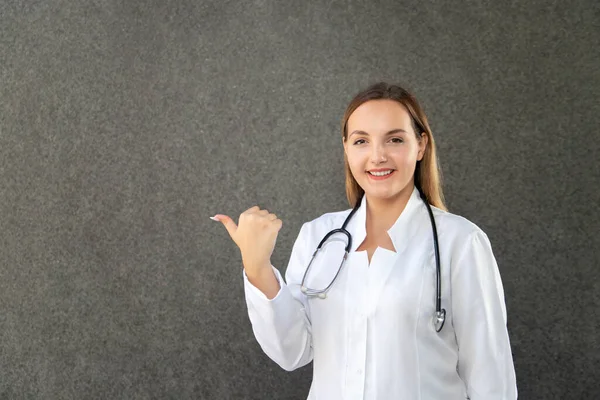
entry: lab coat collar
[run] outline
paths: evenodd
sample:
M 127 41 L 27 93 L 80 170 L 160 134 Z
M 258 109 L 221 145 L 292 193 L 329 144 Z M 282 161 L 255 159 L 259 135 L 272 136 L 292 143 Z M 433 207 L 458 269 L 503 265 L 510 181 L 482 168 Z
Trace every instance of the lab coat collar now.
M 419 192 L 415 187 L 403 211 L 395 222 L 387 232 L 391 239 L 397 253 L 403 252 L 410 238 L 417 229 L 418 224 L 411 224 L 411 222 L 418 213 L 422 202 Z M 353 237 L 353 242 L 351 247 L 351 251 L 355 251 L 362 243 L 366 237 L 366 217 L 367 201 L 364 195 L 361 201 L 361 205 L 351 220 L 348 227 Z

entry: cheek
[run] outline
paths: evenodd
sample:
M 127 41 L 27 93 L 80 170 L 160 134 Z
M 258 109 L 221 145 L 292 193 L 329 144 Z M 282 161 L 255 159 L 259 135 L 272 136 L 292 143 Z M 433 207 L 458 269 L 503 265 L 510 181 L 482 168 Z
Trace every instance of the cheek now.
M 408 146 L 406 147 L 399 148 L 391 154 L 395 163 L 399 167 L 403 167 L 410 166 L 416 163 L 417 159 L 417 155 L 418 149 L 414 149 Z
M 410 151 L 405 152 L 403 159 L 404 164 L 408 167 L 414 167 L 416 164 L 418 155 L 417 150 L 408 152 Z
M 356 162 L 357 161 L 349 161 L 350 170 L 355 177 L 357 177 L 363 172 L 363 168 L 361 164 Z
M 358 172 L 363 170 L 366 162 L 365 157 L 360 151 L 356 151 L 356 149 L 353 149 L 347 152 L 347 158 L 350 168 L 353 173 Z

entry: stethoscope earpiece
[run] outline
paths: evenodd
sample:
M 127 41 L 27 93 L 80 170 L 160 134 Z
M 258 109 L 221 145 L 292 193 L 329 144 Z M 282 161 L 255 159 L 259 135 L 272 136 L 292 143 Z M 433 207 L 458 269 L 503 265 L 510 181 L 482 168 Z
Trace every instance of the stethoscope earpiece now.
M 301 286 L 301 292 L 307 295 L 308 296 L 316 296 L 321 299 L 325 299 L 327 296 L 328 295 L 324 292 L 317 293 L 313 291 L 314 292 L 309 293 L 309 289 L 307 287 L 303 286 Z

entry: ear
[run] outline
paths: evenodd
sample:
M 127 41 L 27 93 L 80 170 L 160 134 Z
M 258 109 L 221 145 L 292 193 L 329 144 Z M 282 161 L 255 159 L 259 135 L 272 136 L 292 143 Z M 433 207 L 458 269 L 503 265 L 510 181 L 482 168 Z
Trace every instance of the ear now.
M 421 135 L 419 142 L 419 150 L 417 158 L 418 162 L 422 160 L 427 147 L 428 141 L 428 135 L 424 132 L 422 132 Z

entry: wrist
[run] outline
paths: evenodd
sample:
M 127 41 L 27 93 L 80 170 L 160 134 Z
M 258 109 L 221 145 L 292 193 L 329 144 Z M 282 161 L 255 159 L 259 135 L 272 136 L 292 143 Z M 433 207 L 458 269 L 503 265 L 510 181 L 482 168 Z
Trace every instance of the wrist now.
M 249 283 L 259 290 L 270 300 L 274 299 L 280 291 L 281 285 L 271 265 L 266 266 L 253 269 L 245 269 L 245 273 Z
M 272 273 L 272 268 L 270 263 L 265 263 L 267 264 L 257 265 L 248 265 L 244 264 L 244 270 L 246 274 L 249 278 L 258 278 L 263 277 L 267 274 Z

